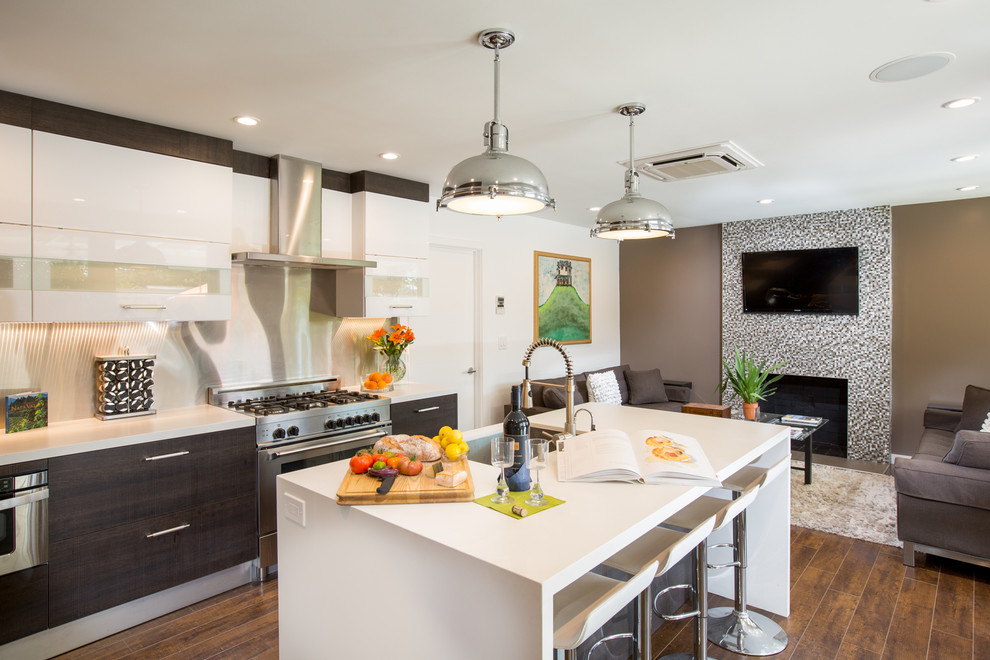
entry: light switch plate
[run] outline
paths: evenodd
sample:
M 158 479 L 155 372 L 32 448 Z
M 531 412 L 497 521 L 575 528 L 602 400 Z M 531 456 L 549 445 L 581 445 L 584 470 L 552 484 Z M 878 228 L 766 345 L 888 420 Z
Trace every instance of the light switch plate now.
M 498 336 L 498 350 L 507 350 L 507 336 Z
M 306 502 L 290 494 L 285 493 L 285 514 L 287 519 L 297 523 L 302 527 L 306 526 L 305 514 Z

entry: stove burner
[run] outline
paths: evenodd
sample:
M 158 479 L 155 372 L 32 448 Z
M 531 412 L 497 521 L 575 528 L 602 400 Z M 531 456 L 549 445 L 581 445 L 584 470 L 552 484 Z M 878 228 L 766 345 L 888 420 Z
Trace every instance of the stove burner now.
M 244 406 L 242 409 L 255 414 L 261 415 L 282 414 L 290 411 L 290 409 L 286 406 L 275 403 L 256 403 Z

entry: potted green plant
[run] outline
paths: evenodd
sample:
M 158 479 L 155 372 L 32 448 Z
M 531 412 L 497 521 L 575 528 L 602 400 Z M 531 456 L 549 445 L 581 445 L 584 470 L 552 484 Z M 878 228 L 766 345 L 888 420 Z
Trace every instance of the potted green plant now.
M 764 400 L 775 392 L 775 388 L 769 386 L 780 379 L 783 375 L 773 375 L 773 372 L 784 366 L 786 362 L 782 361 L 768 367 L 766 359 L 758 363 L 755 359 L 747 353 L 736 348 L 734 358 L 731 362 L 726 360 L 721 361 L 727 372 L 717 387 L 720 394 L 730 388 L 738 395 L 743 402 L 744 418 L 755 421 L 758 402 Z

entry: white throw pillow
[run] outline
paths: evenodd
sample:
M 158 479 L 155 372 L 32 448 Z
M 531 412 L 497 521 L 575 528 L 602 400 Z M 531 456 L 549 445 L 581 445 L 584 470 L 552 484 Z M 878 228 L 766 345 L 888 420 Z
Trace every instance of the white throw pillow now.
M 608 371 L 599 373 L 591 373 L 587 375 L 587 383 L 589 395 L 589 399 L 592 401 L 617 405 L 621 405 L 621 396 L 617 380 L 613 371 Z
M 988 412 L 987 417 L 982 426 L 981 431 L 981 432 L 985 432 L 990 433 L 990 412 Z

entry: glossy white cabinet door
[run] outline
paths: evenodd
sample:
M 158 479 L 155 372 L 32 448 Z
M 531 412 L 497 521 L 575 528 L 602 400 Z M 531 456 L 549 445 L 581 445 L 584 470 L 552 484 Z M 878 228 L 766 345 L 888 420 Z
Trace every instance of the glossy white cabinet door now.
M 423 316 L 429 315 L 429 276 L 427 260 L 375 256 L 377 267 L 365 271 L 365 313 L 366 317 Z
M 230 168 L 36 131 L 33 135 L 33 222 L 35 226 L 54 227 L 215 242 L 227 244 L 231 243 L 232 193 L 232 172 Z
M 31 219 L 31 130 L 4 124 L 0 124 L 0 222 L 30 225 Z
M 352 213 L 354 220 L 354 258 L 376 255 L 429 259 L 429 225 L 431 208 L 430 204 L 374 193 L 362 192 L 352 195 Z
M 28 322 L 32 320 L 31 313 L 31 228 L 27 225 L 0 222 L 0 322 Z
M 322 216 L 322 256 L 327 258 L 364 259 L 363 254 L 352 255 L 352 238 L 353 234 L 352 209 L 351 194 L 332 190 L 323 189 L 321 202 Z
M 58 321 L 225 320 L 230 318 L 230 256 L 226 244 L 37 227 L 34 231 L 33 278 L 33 321 Z

